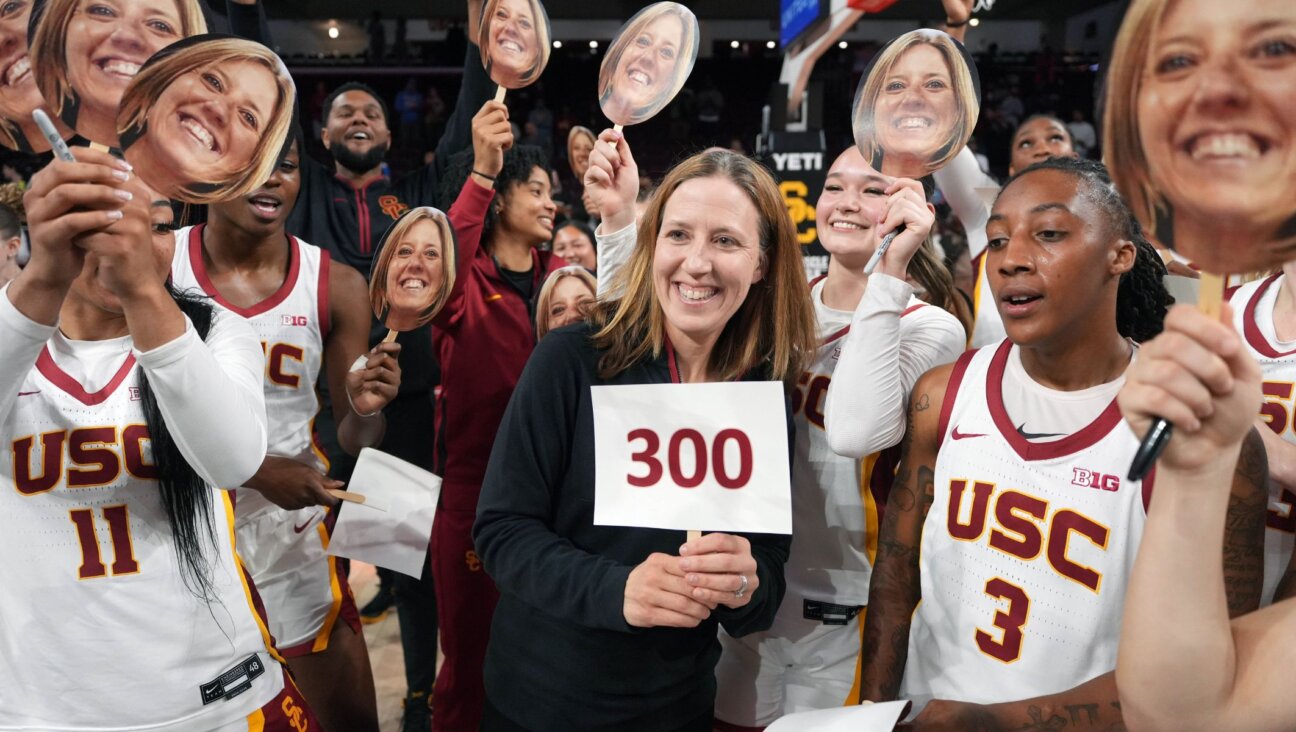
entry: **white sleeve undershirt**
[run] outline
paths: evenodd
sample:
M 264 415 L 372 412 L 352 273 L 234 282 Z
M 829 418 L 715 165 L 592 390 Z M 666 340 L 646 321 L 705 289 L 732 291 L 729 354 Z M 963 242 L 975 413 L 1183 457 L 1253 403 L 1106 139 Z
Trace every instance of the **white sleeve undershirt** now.
M 27 376 L 34 367 L 42 349 L 57 330 L 57 326 L 42 325 L 26 317 L 13 305 L 8 296 L 8 284 L 0 289 L 0 424 L 5 420 L 17 399 L 17 394 Z
M 828 390 L 824 412 L 827 437 L 832 450 L 842 456 L 861 458 L 899 443 L 904 436 L 906 408 L 909 394 L 918 378 L 932 368 L 953 362 L 965 348 L 966 334 L 956 318 L 939 307 L 922 307 L 902 318 L 905 309 L 915 302 L 912 287 L 904 281 L 882 274 L 874 274 L 869 279 L 864 295 L 856 309 Z
M 148 377 L 164 419 L 182 454 L 204 481 L 221 488 L 239 487 L 255 474 L 266 456 L 268 431 L 262 382 L 265 364 L 262 348 L 251 326 L 238 317 L 218 310 L 205 343 L 188 322 L 183 336 L 147 352 L 134 351 L 135 358 Z
M 598 300 L 611 300 L 622 297 L 623 289 L 612 290 L 613 279 L 629 260 L 636 243 L 637 221 L 616 232 L 604 233 L 604 224 L 600 224 L 596 230 L 598 271 Z
M 965 147 L 943 168 L 933 173 L 936 183 L 954 213 L 962 223 L 967 234 L 970 257 L 974 259 L 985 250 L 987 243 L 985 228 L 990 212 L 990 204 L 986 201 L 985 192 L 991 189 L 998 190 L 999 186 L 995 180 L 982 171 L 973 153 Z

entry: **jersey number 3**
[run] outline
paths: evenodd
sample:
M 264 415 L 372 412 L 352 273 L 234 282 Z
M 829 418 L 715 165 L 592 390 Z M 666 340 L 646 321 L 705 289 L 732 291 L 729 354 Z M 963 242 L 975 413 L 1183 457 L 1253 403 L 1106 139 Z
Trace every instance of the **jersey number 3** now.
M 103 507 L 102 512 L 104 520 L 107 525 L 113 550 L 112 577 L 139 573 L 139 564 L 134 555 L 129 526 L 128 508 L 125 504 Z M 82 556 L 82 563 L 78 572 L 79 579 L 90 579 L 108 576 L 108 570 L 101 555 L 93 508 L 70 510 L 70 519 L 76 528 Z
M 975 635 L 976 643 L 982 652 L 1005 663 L 1010 663 L 1019 659 L 1023 638 L 1023 628 L 1027 621 L 1030 601 L 1024 590 L 1018 586 L 997 577 L 989 580 L 985 587 L 985 593 L 995 598 L 1006 600 L 1008 604 L 1007 610 L 997 610 L 992 624 L 1002 632 L 1001 638 L 997 641 L 991 633 L 977 628 Z

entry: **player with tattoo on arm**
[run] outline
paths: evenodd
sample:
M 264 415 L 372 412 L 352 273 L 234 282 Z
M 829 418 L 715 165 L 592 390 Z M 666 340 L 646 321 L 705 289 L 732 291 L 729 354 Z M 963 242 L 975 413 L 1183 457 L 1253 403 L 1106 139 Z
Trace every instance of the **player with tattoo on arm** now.
M 1177 307 L 1168 316 L 1165 333 L 1147 345 L 1119 398 L 1122 411 L 1136 433 L 1148 430 L 1153 415 L 1165 415 L 1177 428 L 1158 464 L 1160 488 L 1154 496 L 1128 594 L 1116 676 L 1123 710 L 1131 726 L 1143 730 L 1288 730 L 1296 728 L 1296 706 L 1290 693 L 1290 670 L 1296 638 L 1296 603 L 1281 602 L 1240 618 L 1230 611 L 1229 565 L 1237 561 L 1234 548 L 1219 540 L 1232 529 L 1236 517 L 1223 511 L 1231 475 L 1244 474 L 1262 485 L 1267 474 L 1266 457 L 1252 426 L 1261 398 L 1262 372 L 1233 328 L 1187 307 Z
M 1296 563 L 1291 562 L 1296 541 L 1296 428 L 1293 424 L 1293 399 L 1296 379 L 1296 348 L 1292 347 L 1296 334 L 1296 262 L 1288 262 L 1280 273 L 1243 285 L 1230 294 L 1233 311 L 1233 324 L 1245 347 L 1263 372 L 1262 392 L 1264 400 L 1260 406 L 1258 419 L 1268 461 L 1270 495 L 1265 544 L 1265 573 L 1262 605 L 1296 595 Z
M 1161 283 L 1164 268 L 1098 162 L 1053 158 L 1024 170 L 1006 183 L 987 224 L 987 272 L 1009 339 L 966 354 L 956 364 L 924 374 L 913 390 L 903 455 L 880 534 L 865 630 L 862 700 L 913 699 L 919 711 L 915 729 L 1109 729 L 1121 723 L 1114 673 L 1126 589 L 1157 471 L 1140 483 L 1125 478 L 1139 438 L 1121 419 L 1115 400 L 1141 343 L 1157 335 L 1170 298 Z M 1222 538 L 1227 547 L 1228 609 L 1234 616 L 1254 609 L 1260 600 L 1265 480 L 1240 470 L 1234 476 Z

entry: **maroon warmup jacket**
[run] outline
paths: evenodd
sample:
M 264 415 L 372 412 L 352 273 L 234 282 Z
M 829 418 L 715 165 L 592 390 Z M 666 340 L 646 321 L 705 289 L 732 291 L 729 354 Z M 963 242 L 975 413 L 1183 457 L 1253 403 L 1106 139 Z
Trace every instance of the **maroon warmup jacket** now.
M 443 479 L 441 509 L 474 511 L 495 437 L 513 390 L 536 343 L 534 327 L 534 304 L 502 277 L 493 257 L 481 247 L 483 223 L 494 193 L 469 179 L 448 214 L 458 242 L 456 283 L 445 305 L 434 320 L 433 339 L 441 365 L 441 388 L 437 403 L 439 467 Z M 539 250 L 532 252 L 535 295 L 551 269 L 566 263 Z

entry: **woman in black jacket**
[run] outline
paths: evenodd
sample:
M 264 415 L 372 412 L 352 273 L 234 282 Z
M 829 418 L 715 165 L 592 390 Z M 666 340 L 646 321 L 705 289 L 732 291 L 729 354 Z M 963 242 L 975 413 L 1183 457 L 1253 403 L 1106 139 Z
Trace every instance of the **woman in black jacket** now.
M 500 429 L 483 486 L 474 533 L 478 554 L 500 590 L 485 667 L 487 701 L 483 729 L 516 730 L 602 729 L 660 731 L 710 730 L 715 692 L 713 669 L 720 653 L 716 624 L 736 636 L 768 628 L 784 593 L 783 569 L 790 543 L 789 536 L 710 534 L 686 543 L 684 532 L 594 525 L 594 430 L 590 387 L 601 385 L 797 378 L 813 348 L 814 321 L 795 235 L 772 177 L 749 159 L 726 151 L 710 151 L 692 157 L 670 172 L 639 227 L 635 247 L 616 284 L 622 298 L 597 305 L 588 322 L 560 328 L 540 343 L 522 375 Z M 590 175 L 619 210 L 603 212 L 605 225 L 634 221 L 633 196 L 618 195 L 617 170 L 634 168 L 624 141 L 611 136 L 598 145 Z

